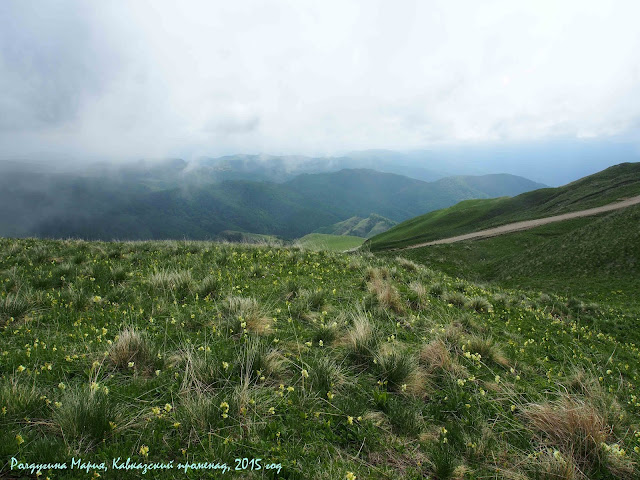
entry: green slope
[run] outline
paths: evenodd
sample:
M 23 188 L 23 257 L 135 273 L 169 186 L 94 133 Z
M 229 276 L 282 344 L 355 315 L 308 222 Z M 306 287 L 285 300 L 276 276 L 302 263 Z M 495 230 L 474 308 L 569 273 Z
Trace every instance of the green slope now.
M 365 218 L 355 216 L 343 221 L 330 226 L 318 229 L 317 233 L 336 235 L 348 235 L 366 238 L 374 236 L 387 230 L 398 223 L 394 221 L 376 214 L 372 214 Z
M 317 233 L 311 233 L 295 241 L 295 244 L 307 249 L 316 250 L 343 251 L 358 247 L 364 242 L 364 238 L 356 236 L 323 234 Z
M 547 188 L 521 194 L 515 197 L 507 197 L 485 200 L 471 200 L 461 202 L 451 207 L 433 212 L 408 220 L 385 232 L 370 239 L 366 244 L 373 250 L 380 250 L 401 247 L 423 242 L 450 237 L 518 221 L 540 218 L 600 206 L 625 198 L 640 194 L 640 163 L 623 163 L 559 188 Z
M 400 255 L 442 270 L 452 275 L 484 282 L 491 281 L 506 287 L 532 290 L 578 297 L 592 301 L 605 302 L 640 313 L 640 298 L 637 294 L 640 289 L 640 206 L 633 206 L 628 208 L 592 217 L 579 218 L 542 226 L 529 230 L 491 238 L 432 246 L 402 251 Z

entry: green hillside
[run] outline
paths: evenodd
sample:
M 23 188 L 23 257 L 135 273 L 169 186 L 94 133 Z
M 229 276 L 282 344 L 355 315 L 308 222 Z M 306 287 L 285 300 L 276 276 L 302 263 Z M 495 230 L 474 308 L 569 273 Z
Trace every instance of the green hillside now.
M 190 242 L 96 242 L 1 238 L 0 249 L 0 475 L 31 478 L 42 468 L 41 478 L 141 478 L 143 468 L 163 463 L 166 470 L 148 470 L 144 478 L 221 478 L 221 470 L 207 469 L 206 462 L 224 463 L 237 478 L 336 479 L 519 479 L 634 480 L 640 476 L 639 317 L 622 318 L 606 303 L 584 308 L 561 296 L 542 296 L 456 279 L 405 259 L 277 247 Z M 84 468 L 28 467 L 33 463 L 71 462 L 74 457 L 92 464 Z M 127 459 L 138 468 L 118 469 Z
M 514 222 L 550 216 L 595 207 L 640 194 L 640 163 L 623 163 L 559 188 L 545 188 L 521 194 L 517 196 L 484 200 L 470 200 L 461 202 L 451 207 L 433 212 L 408 220 L 371 239 L 366 243 L 373 251 L 406 246 L 414 244 L 458 235 Z
M 367 238 L 374 236 L 387 230 L 398 223 L 376 214 L 372 214 L 365 218 L 355 216 L 343 221 L 330 226 L 318 229 L 317 233 L 336 235 L 349 235 Z
M 364 242 L 364 238 L 356 236 L 323 234 L 317 233 L 311 233 L 295 241 L 295 244 L 303 248 L 315 250 L 343 251 L 358 247 Z
M 444 271 L 451 275 L 483 282 L 492 282 L 505 287 L 532 290 L 580 298 L 585 301 L 600 302 L 618 306 L 622 310 L 640 313 L 640 298 L 637 294 L 640 288 L 640 206 L 633 206 L 628 208 L 592 217 L 579 218 L 542 226 L 529 230 L 491 238 L 418 248 L 400 252 L 402 256 Z M 625 333 L 627 328 L 621 323 L 621 327 Z

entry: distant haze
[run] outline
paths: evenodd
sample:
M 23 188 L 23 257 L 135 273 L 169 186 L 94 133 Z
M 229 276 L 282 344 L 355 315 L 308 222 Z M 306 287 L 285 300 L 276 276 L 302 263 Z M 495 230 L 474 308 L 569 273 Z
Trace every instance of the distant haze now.
M 116 0 L 103 2 L 3 0 L 0 4 L 0 157 L 54 162 L 70 159 L 192 158 L 240 153 L 341 155 L 354 150 L 381 149 L 404 150 L 477 147 L 485 150 L 506 142 L 513 151 L 504 163 L 524 161 L 517 146 L 569 144 L 587 139 L 600 147 L 625 145 L 626 158 L 603 154 L 601 163 L 614 164 L 637 157 L 636 139 L 640 130 L 640 2 L 630 1 L 368 1 L 140 1 Z M 560 180 L 531 175 L 536 180 L 558 184 Z

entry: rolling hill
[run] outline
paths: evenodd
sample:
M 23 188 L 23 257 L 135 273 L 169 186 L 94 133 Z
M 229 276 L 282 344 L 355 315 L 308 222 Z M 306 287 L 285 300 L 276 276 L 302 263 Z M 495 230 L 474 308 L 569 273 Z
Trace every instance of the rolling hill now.
M 623 163 L 609 168 L 561 187 L 540 189 L 528 192 L 512 197 L 506 197 L 484 200 L 470 200 L 461 202 L 449 208 L 431 212 L 404 222 L 383 233 L 372 238 L 365 244 L 374 251 L 407 246 L 418 243 L 450 237 L 524 220 L 539 218 L 601 206 L 640 193 L 640 163 Z

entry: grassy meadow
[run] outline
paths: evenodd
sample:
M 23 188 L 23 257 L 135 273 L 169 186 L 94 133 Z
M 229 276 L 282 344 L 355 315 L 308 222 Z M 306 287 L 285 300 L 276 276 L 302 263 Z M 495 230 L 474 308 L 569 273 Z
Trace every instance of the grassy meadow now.
M 109 468 L 43 469 L 39 478 L 141 478 L 141 469 L 113 469 L 113 458 L 128 459 L 135 464 L 187 464 L 186 469 L 148 470 L 143 478 L 221 478 L 222 471 L 197 467 L 204 462 L 227 463 L 229 478 L 338 479 L 635 479 L 640 473 L 639 348 L 634 336 L 622 337 L 607 318 L 607 305 L 578 303 L 562 296 L 526 293 L 458 279 L 400 257 L 380 258 L 368 253 L 347 254 L 282 247 L 191 242 L 98 242 L 0 238 L 0 454 L 2 473 L 10 478 L 36 478 L 36 471 L 11 469 L 12 459 L 23 464 L 82 461 Z
M 298 246 L 304 249 L 333 251 L 338 252 L 356 248 L 363 244 L 366 238 L 348 235 L 336 235 L 315 233 L 311 233 L 299 239 L 295 242 Z
M 543 292 L 552 292 L 568 297 L 577 297 L 584 302 L 594 302 L 616 308 L 622 314 L 629 317 L 629 322 L 623 322 L 619 328 L 621 335 L 637 338 L 637 330 L 628 326 L 640 316 L 640 298 L 637 294 L 640 289 L 640 227 L 640 206 L 633 206 L 624 209 L 595 216 L 578 218 L 490 238 L 472 240 L 408 250 L 385 254 L 390 257 L 400 254 L 405 257 L 452 275 L 475 281 L 496 283 L 506 288 Z

